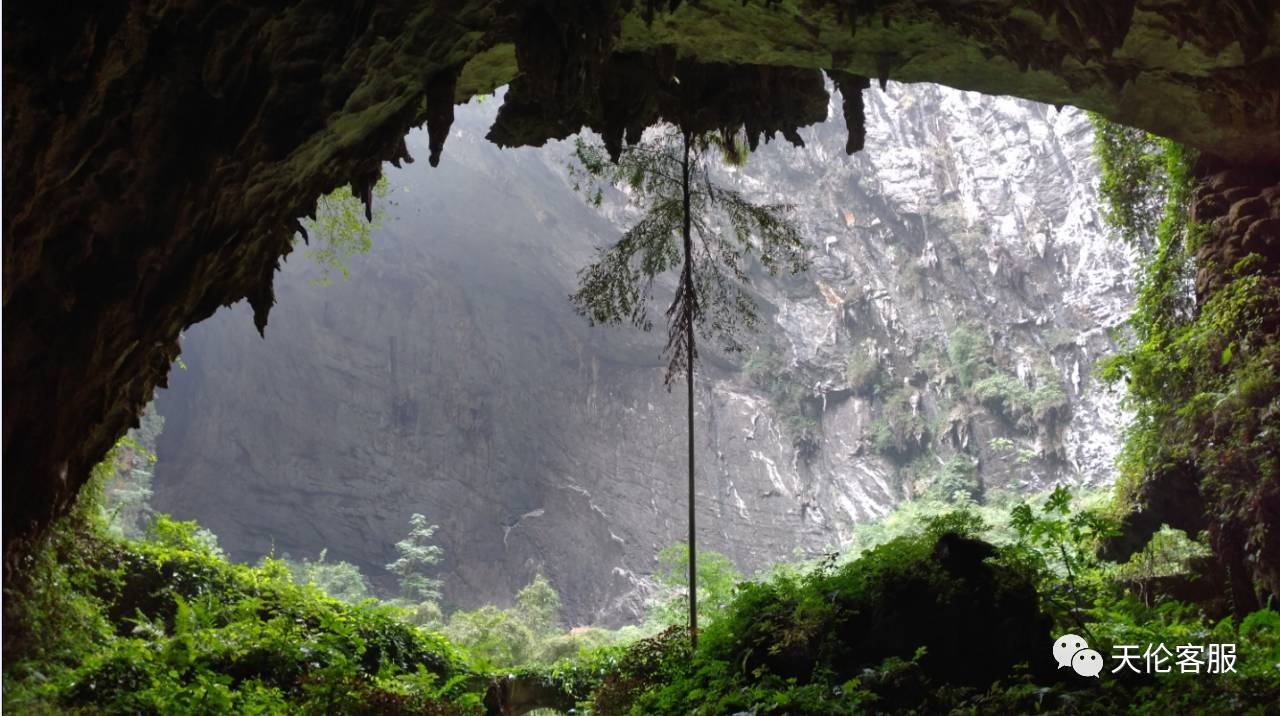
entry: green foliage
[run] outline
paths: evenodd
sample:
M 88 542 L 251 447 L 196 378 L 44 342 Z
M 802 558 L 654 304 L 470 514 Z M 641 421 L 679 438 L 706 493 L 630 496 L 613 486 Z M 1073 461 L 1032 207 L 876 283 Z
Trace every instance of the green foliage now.
M 1031 391 L 1016 377 L 1006 373 L 997 373 L 973 383 L 972 394 L 976 400 L 993 412 L 1015 422 L 1031 400 Z
M 935 375 L 942 371 L 949 361 L 949 357 L 945 349 L 936 343 L 930 343 L 918 347 L 918 352 L 913 359 L 912 364 L 913 370 L 928 375 Z
M 1015 443 L 1010 439 L 1002 437 L 997 437 L 989 440 L 988 445 L 992 450 L 1000 452 L 1011 453 L 1015 451 L 1016 449 Z
M 848 359 L 846 367 L 846 380 L 849 386 L 854 392 L 864 396 L 874 394 L 880 386 L 884 379 L 884 370 L 878 357 L 872 348 L 851 353 Z
M 1052 380 L 1043 383 L 1032 392 L 1030 402 L 1030 407 L 1033 417 L 1037 420 L 1044 420 L 1053 411 L 1063 411 L 1068 407 L 1067 397 L 1060 384 Z
M 940 612 L 955 598 L 958 606 L 970 597 L 959 596 L 965 589 L 933 556 L 939 535 L 955 531 L 950 523 L 918 538 L 900 538 L 864 554 L 860 559 L 839 567 L 829 563 L 803 575 L 782 574 L 766 582 L 743 584 L 731 606 L 720 619 L 705 630 L 700 650 L 690 658 L 680 641 L 641 642 L 634 650 L 644 652 L 649 669 L 620 670 L 618 681 L 633 683 L 627 699 L 597 713 L 667 714 L 752 712 L 759 713 L 864 713 L 883 701 L 896 683 L 919 676 L 927 664 L 926 649 L 905 631 L 922 632 L 921 626 L 898 623 L 897 629 L 878 637 L 869 636 L 876 620 L 912 608 L 907 604 L 925 595 Z M 993 604 L 1006 600 L 1006 586 L 990 598 Z M 1024 590 L 1011 575 L 1008 595 Z M 920 614 L 920 619 L 938 619 L 937 615 Z
M 304 559 L 300 561 L 283 560 L 288 568 L 294 583 L 315 586 L 329 596 L 343 602 L 354 604 L 371 597 L 371 590 L 368 581 L 356 565 L 343 561 L 331 562 L 326 561 L 327 550 L 322 550 L 316 560 Z
M 654 600 L 650 620 L 663 626 L 687 623 L 688 615 L 689 554 L 687 543 L 679 542 L 664 547 L 658 554 L 658 569 L 654 575 L 660 591 Z M 726 555 L 710 550 L 700 550 L 697 561 L 698 619 L 700 625 L 710 624 L 718 617 L 731 601 L 737 583 L 743 578 Z
M 974 460 L 966 455 L 958 455 L 945 463 L 926 492 L 927 496 L 941 502 L 962 505 L 980 499 L 982 491 L 977 464 Z
M 1104 165 L 1118 174 L 1104 179 L 1104 186 L 1120 187 L 1105 195 L 1117 226 L 1128 235 L 1154 230 L 1154 241 L 1143 269 L 1135 313 L 1130 322 L 1132 337 L 1124 351 L 1102 366 L 1105 380 L 1127 383 L 1126 406 L 1136 414 L 1127 431 L 1120 459 L 1119 500 L 1128 507 L 1138 503 L 1147 477 L 1175 470 L 1192 470 L 1203 476 L 1200 492 L 1209 500 L 1210 528 L 1226 545 L 1239 539 L 1222 537 L 1230 533 L 1242 534 L 1247 559 L 1256 564 L 1275 564 L 1280 558 L 1274 513 L 1265 508 L 1280 492 L 1280 347 L 1274 340 L 1274 316 L 1280 301 L 1280 282 L 1251 268 L 1257 257 L 1247 255 L 1233 266 L 1195 265 L 1194 255 L 1208 228 L 1190 224 L 1190 206 L 1195 188 L 1191 175 L 1196 153 L 1175 143 L 1112 127 L 1107 144 L 1099 146 Z M 1196 270 L 1214 272 L 1223 282 L 1197 306 L 1191 291 Z M 1145 183 L 1123 190 L 1129 172 L 1140 176 L 1149 173 Z
M 1152 607 L 1117 590 L 1107 567 L 1093 556 L 1098 539 L 1112 532 L 1113 523 L 1096 510 L 1107 498 L 1101 492 L 1081 500 L 1062 488 L 1009 509 L 1009 497 L 993 494 L 990 501 L 1004 506 L 961 509 L 939 507 L 913 512 L 900 523 L 907 531 L 841 565 L 829 559 L 801 569 L 779 569 L 765 581 L 741 584 L 732 605 L 703 634 L 700 651 L 691 655 L 686 636 L 678 629 L 633 645 L 605 677 L 593 705 L 595 714 L 779 713 L 796 714 L 932 713 L 1266 713 L 1266 705 L 1280 701 L 1280 616 L 1273 610 L 1261 610 L 1240 621 L 1206 622 L 1194 607 L 1166 600 Z M 1090 645 L 1109 655 L 1116 644 L 1234 643 L 1238 648 L 1237 675 L 1160 674 L 1151 678 L 1128 680 L 1106 675 L 1095 683 L 1064 681 L 1051 671 L 1014 667 L 991 684 L 969 685 L 954 680 L 962 659 L 931 660 L 927 628 L 911 638 L 892 641 L 912 623 L 892 617 L 904 602 L 923 597 L 914 619 L 926 620 L 956 604 L 972 621 L 986 598 L 1002 602 L 979 627 L 980 658 L 986 661 L 1012 628 L 1007 621 L 1021 595 L 1035 594 L 1054 622 L 1043 641 L 1063 632 L 1086 633 Z M 1001 545 L 987 561 L 991 576 L 959 578 L 939 561 L 940 543 L 949 534 L 995 537 Z M 991 580 L 997 591 L 964 602 L 971 580 Z M 964 621 L 945 620 L 950 636 Z M 1036 638 L 1026 648 L 1037 655 L 1042 644 Z M 894 653 L 875 651 L 886 643 L 896 644 Z M 1005 525 L 991 525 L 981 515 L 991 515 Z M 872 614 L 868 626 L 858 626 L 862 614 Z M 949 648 L 944 639 L 933 647 Z M 893 624 L 879 632 L 876 624 Z
M 356 255 L 368 253 L 372 246 L 372 232 L 382 228 L 385 222 L 385 209 L 381 206 L 372 207 L 371 216 L 366 216 L 366 208 L 363 201 L 353 194 L 351 187 L 347 185 L 319 198 L 314 217 L 301 220 L 307 241 L 311 246 L 304 254 L 320 268 L 321 275 L 312 282 L 319 285 L 328 285 L 334 272 L 340 273 L 344 281 L 349 278 L 349 270 L 343 260 Z M 372 187 L 372 200 L 384 202 L 389 191 L 387 178 L 383 175 Z
M 611 630 L 595 627 L 578 627 L 568 632 L 551 636 L 540 641 L 536 647 L 535 662 L 552 665 L 568 660 L 579 662 L 598 658 L 602 654 L 611 653 L 611 647 L 629 644 L 641 638 L 645 632 L 640 627 L 628 626 L 617 630 Z
M 900 459 L 906 459 L 919 452 L 927 440 L 929 428 L 920 405 L 912 406 L 911 397 L 905 389 L 898 389 L 886 394 L 880 408 L 880 417 L 869 426 L 869 432 L 873 447 L 878 453 Z
M 1017 377 L 1007 373 L 997 372 L 974 383 L 971 388 L 973 398 L 991 411 L 1012 423 L 1024 423 L 1024 427 L 1033 427 L 1025 424 L 1027 419 L 1044 420 L 1054 411 L 1066 410 L 1067 404 L 1066 396 L 1060 385 L 1051 378 L 1041 377 L 1041 385 L 1034 389 L 1029 388 Z
M 958 326 L 951 334 L 948 341 L 947 352 L 953 372 L 961 386 L 968 387 L 989 373 L 994 368 L 991 360 L 992 348 L 986 337 L 976 328 L 968 326 Z
M 526 663 L 532 660 L 536 637 L 518 613 L 487 605 L 475 610 L 453 612 L 443 632 L 450 641 L 463 647 L 478 663 L 490 668 L 506 668 Z
M 684 258 L 682 237 L 686 219 L 690 228 L 692 275 L 681 270 L 675 299 L 667 311 L 669 326 L 667 347 L 668 381 L 684 369 L 686 328 L 693 325 L 704 338 L 719 341 L 727 352 L 740 351 L 739 332 L 753 329 L 757 322 L 755 304 L 747 290 L 750 258 L 771 275 L 782 269 L 796 274 L 806 266 L 801 238 L 795 225 L 786 218 L 790 204 L 753 204 L 737 191 L 720 186 L 713 180 L 706 150 L 722 148 L 708 137 L 690 137 L 672 127 L 657 135 L 622 150 L 615 163 L 610 161 L 605 146 L 578 140 L 570 171 L 576 186 L 595 205 L 601 204 L 603 185 L 627 188 L 633 201 L 643 207 L 644 216 L 614 244 L 599 251 L 597 261 L 579 272 L 580 288 L 571 298 L 578 310 L 594 324 L 628 323 L 647 331 L 653 326 L 648 314 L 655 277 L 681 268 Z
M 23 625 L 23 634 L 6 634 L 4 693 L 6 711 L 29 713 L 384 713 L 479 714 L 481 679 L 475 678 L 447 642 L 404 623 L 394 609 L 369 603 L 351 607 L 327 597 L 315 587 L 294 585 L 284 564 L 268 559 L 260 568 L 226 563 L 210 537 L 196 525 L 157 516 L 147 542 L 124 541 L 109 535 L 91 490 L 74 516 L 54 526 L 21 579 L 6 587 L 6 624 Z M 98 469 L 98 487 L 110 474 L 110 460 Z
M 440 597 L 441 580 L 427 576 L 429 572 L 441 561 L 443 549 L 431 542 L 438 525 L 428 525 L 424 515 L 416 513 L 410 517 L 410 531 L 407 537 L 395 545 L 400 557 L 395 561 L 386 565 L 386 569 L 400 578 L 401 598 L 413 602 L 438 601 Z
M 561 601 L 559 594 L 540 572 L 517 594 L 517 607 L 529 629 L 535 636 L 542 637 L 558 632 L 563 628 L 560 621 Z
M 632 641 L 639 637 L 639 629 L 631 627 L 616 631 L 594 628 L 576 628 L 565 634 L 561 619 L 561 601 L 558 593 L 540 572 L 517 594 L 515 608 L 503 609 L 490 605 L 474 610 L 458 610 L 452 614 L 443 630 L 450 640 L 471 656 L 474 662 L 489 668 L 503 669 L 531 665 L 551 665 L 568 660 L 580 662 L 594 658 L 595 652 L 618 643 Z M 571 670 L 586 668 L 578 662 Z M 586 678 L 584 674 L 577 674 L 574 679 Z
M 1113 123 L 1096 114 L 1089 113 L 1094 128 L 1095 152 L 1101 164 L 1100 196 L 1105 207 L 1104 216 L 1108 223 L 1119 230 L 1126 241 L 1138 246 L 1148 245 L 1156 233 L 1172 185 L 1180 180 L 1180 172 L 1168 164 L 1167 151 L 1175 145 L 1171 142 L 1137 129 Z
M 1039 508 L 1024 502 L 1014 507 L 1010 514 L 1010 524 L 1017 536 L 1014 550 L 1017 557 L 1030 567 L 1039 579 L 1038 587 L 1047 611 L 1063 623 L 1069 620 L 1087 630 L 1080 614 L 1084 606 L 1098 602 L 1106 586 L 1107 571 L 1097 563 L 1096 552 L 1102 539 L 1118 534 L 1118 524 L 1101 510 L 1087 509 L 1073 511 L 1071 492 L 1059 484 Z
M 200 526 L 194 521 L 179 522 L 169 519 L 168 515 L 159 515 L 147 532 L 148 540 L 162 547 L 198 552 L 204 555 L 221 560 L 225 555 L 218 544 L 217 536 L 209 530 Z
M 428 600 L 406 607 L 405 620 L 410 623 L 432 631 L 442 631 L 445 623 L 443 611 L 437 602 Z
M 779 424 L 791 438 L 793 445 L 806 457 L 816 452 L 821 443 L 821 427 L 818 421 L 807 414 L 806 403 L 812 399 L 810 384 L 799 371 L 788 366 L 780 351 L 769 345 L 761 345 L 754 350 L 744 365 L 744 370 L 751 384 L 763 391 L 769 399 L 779 417 Z
M 155 451 L 158 438 L 164 427 L 164 418 L 159 416 L 152 401 L 143 409 L 139 427 L 132 429 L 119 442 L 114 451 L 111 474 L 103 479 L 101 504 L 110 530 L 115 535 L 138 539 L 145 534 L 153 515 L 150 501 L 152 494 L 152 482 L 157 460 Z
M 1187 573 L 1190 561 L 1208 556 L 1209 550 L 1207 546 L 1189 537 L 1185 532 L 1163 525 L 1161 529 L 1154 534 L 1144 549 L 1131 556 L 1128 562 L 1119 566 L 1115 573 L 1118 578 L 1131 580 L 1140 585 L 1151 579 Z
M 1180 349 L 1193 331 L 1193 297 L 1189 289 L 1193 265 L 1188 217 L 1192 185 L 1190 177 L 1195 154 L 1177 144 L 1093 118 L 1100 138 L 1097 150 L 1104 169 L 1102 197 L 1108 207 L 1108 220 L 1131 241 L 1140 243 L 1154 241 L 1142 272 L 1135 312 L 1129 323 L 1134 338 L 1124 351 L 1102 365 L 1102 377 L 1111 383 L 1128 382 L 1127 406 L 1137 413 L 1130 425 L 1120 460 L 1122 497 L 1129 500 L 1145 473 L 1186 458 L 1183 446 L 1165 432 L 1178 410 L 1201 388 L 1191 369 L 1199 363 Z

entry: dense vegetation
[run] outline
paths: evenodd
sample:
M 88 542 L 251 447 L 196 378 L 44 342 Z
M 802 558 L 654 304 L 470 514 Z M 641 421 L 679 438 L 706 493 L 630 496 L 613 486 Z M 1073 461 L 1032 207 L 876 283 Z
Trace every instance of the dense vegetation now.
M 1165 139 L 1096 119 L 1099 155 L 1103 164 L 1102 195 L 1110 209 L 1109 219 L 1146 257 L 1128 348 L 1106 365 L 1103 377 L 1128 386 L 1128 406 L 1135 411 L 1119 462 L 1118 497 L 1126 507 L 1138 507 L 1171 476 L 1192 475 L 1204 500 L 1213 550 L 1235 583 L 1230 596 L 1239 611 L 1255 607 L 1260 585 L 1248 582 L 1267 576 L 1273 589 L 1280 550 L 1274 504 L 1280 504 L 1280 341 L 1276 341 L 1275 310 L 1280 304 L 1280 279 L 1253 270 L 1262 257 L 1249 252 L 1231 266 L 1197 265 L 1197 250 L 1211 229 L 1192 221 L 1194 152 Z M 1207 272 L 1223 278 L 1215 290 L 1198 300 L 1194 293 L 1196 272 Z
M 1207 621 L 1197 609 L 1136 588 L 1158 576 L 1181 573 L 1205 548 L 1179 532 L 1167 531 L 1127 565 L 1110 565 L 1095 558 L 1096 542 L 1114 529 L 1105 492 L 1074 499 L 1062 488 L 1027 502 L 1011 493 L 991 492 L 980 505 L 966 493 L 921 497 L 877 522 L 856 527 L 848 552 L 808 563 L 779 566 L 746 583 L 728 560 L 708 551 L 698 565 L 703 642 L 693 655 L 684 630 L 662 630 L 686 619 L 687 547 L 673 544 L 660 554 L 659 592 L 643 628 L 564 630 L 558 594 L 537 574 L 508 609 L 489 606 L 443 616 L 431 600 L 416 605 L 409 599 L 342 601 L 362 597 L 368 581 L 350 564 L 335 571 L 324 558 L 287 563 L 268 557 L 255 566 L 229 564 L 198 526 L 152 515 L 144 541 L 113 536 L 102 500 L 91 490 L 73 517 L 60 525 L 6 595 L 5 610 L 23 632 L 6 635 L 4 706 L 16 712 L 203 713 L 481 713 L 492 708 L 502 678 L 526 679 L 562 705 L 576 703 L 600 713 L 789 713 L 931 712 L 960 708 L 969 712 L 1118 712 L 1140 703 L 1139 712 L 1237 712 L 1280 699 L 1280 614 L 1265 609 L 1240 620 Z M 1157 677 L 1071 681 L 1044 666 L 1052 636 L 1065 631 L 1089 633 L 1091 645 L 1105 653 L 1119 643 L 1237 643 L 1237 674 L 1164 674 Z M 94 485 L 109 484 L 119 461 L 105 464 Z
M 1070 496 L 1061 489 L 1034 504 L 1018 504 L 1002 529 L 1011 531 L 1011 541 L 996 547 L 973 537 L 997 537 L 975 512 L 954 509 L 916 523 L 917 533 L 897 537 L 841 565 L 836 559 L 806 571 L 783 570 L 765 582 L 743 584 L 728 611 L 708 628 L 695 655 L 677 633 L 667 633 L 633 647 L 606 680 L 594 700 L 597 714 L 780 713 L 794 714 L 929 713 L 1263 713 L 1280 699 L 1280 614 L 1264 609 L 1238 621 L 1206 621 L 1194 606 L 1168 601 L 1148 604 L 1121 586 L 1116 568 L 1093 558 L 1093 544 L 1108 528 L 1108 518 L 1096 510 L 1072 509 Z M 1068 632 L 1088 634 L 1090 645 L 1107 655 L 1118 644 L 1234 642 L 1239 655 L 1234 674 L 1102 675 L 1099 681 L 1056 672 L 1048 658 L 1054 636 Z
M 19 625 L 21 632 L 5 634 L 4 707 L 11 712 L 165 713 L 477 713 L 485 683 L 446 640 L 398 619 L 395 609 L 370 601 L 353 606 L 328 597 L 315 586 L 295 584 L 285 563 L 267 558 L 259 567 L 229 564 L 193 524 L 155 519 L 147 540 L 133 541 L 110 535 L 94 493 L 107 475 L 108 463 L 81 499 L 76 512 L 57 526 L 5 591 L 6 624 Z

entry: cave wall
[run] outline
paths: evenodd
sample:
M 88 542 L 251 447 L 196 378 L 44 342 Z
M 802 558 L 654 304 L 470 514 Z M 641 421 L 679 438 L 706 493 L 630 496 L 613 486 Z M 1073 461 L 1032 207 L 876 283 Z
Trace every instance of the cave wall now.
M 1094 109 L 1115 120 L 1160 132 L 1242 165 L 1280 163 L 1278 18 L 1270 3 L 1247 0 L 1216 2 L 900 0 L 776 3 L 704 2 L 654 14 L 653 3 L 610 2 L 588 7 L 561 1 L 362 2 L 338 6 L 317 2 L 195 2 L 67 6 L 9 2 L 4 8 L 4 530 L 7 564 L 23 550 L 13 548 L 66 508 L 91 467 L 132 423 L 177 354 L 180 331 L 222 306 L 248 297 L 258 329 L 265 329 L 279 257 L 289 252 L 297 218 L 313 209 L 315 197 L 347 182 L 367 193 L 383 161 L 408 159 L 402 139 L 409 128 L 428 122 L 438 156 L 456 100 L 512 79 L 542 99 L 579 98 L 572 107 L 622 112 L 601 118 L 618 127 L 642 110 L 601 95 L 597 71 L 614 51 L 680 55 L 684 60 L 842 70 L 863 77 L 924 80 Z

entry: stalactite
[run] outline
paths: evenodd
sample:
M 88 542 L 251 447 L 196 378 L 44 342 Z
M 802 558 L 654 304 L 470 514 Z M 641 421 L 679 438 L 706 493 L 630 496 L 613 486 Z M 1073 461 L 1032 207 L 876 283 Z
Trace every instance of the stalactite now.
M 454 119 L 454 98 L 461 67 L 457 66 L 437 72 L 428 82 L 426 88 L 427 116 L 427 124 L 429 139 L 429 164 L 433 167 L 438 165 L 440 156 Z M 370 209 L 366 204 L 366 215 L 370 215 Z
M 846 154 L 851 155 L 864 147 L 866 134 L 862 91 L 870 86 L 870 80 L 862 76 L 840 71 L 829 70 L 828 74 L 842 96 L 842 107 L 848 135 L 846 146 Z

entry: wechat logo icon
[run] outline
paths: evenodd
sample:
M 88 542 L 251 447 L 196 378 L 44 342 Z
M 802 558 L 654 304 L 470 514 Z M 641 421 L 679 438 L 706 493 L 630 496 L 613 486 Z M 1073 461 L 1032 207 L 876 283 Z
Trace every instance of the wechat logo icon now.
M 1090 677 L 1097 677 L 1103 668 L 1103 656 L 1095 650 L 1089 648 L 1087 643 L 1083 638 L 1073 634 L 1066 634 L 1056 640 L 1052 649 L 1058 668 L 1069 667 L 1081 676 Z

